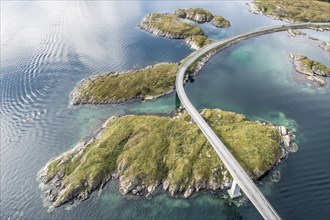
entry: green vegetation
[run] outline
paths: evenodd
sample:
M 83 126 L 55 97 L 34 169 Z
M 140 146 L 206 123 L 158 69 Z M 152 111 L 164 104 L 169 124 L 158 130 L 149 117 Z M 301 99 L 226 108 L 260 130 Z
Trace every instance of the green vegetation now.
M 89 81 L 82 86 L 78 86 L 74 97 L 72 97 L 72 104 L 91 103 L 114 103 L 139 98 L 143 98 L 147 99 L 153 96 L 161 95 L 170 91 L 174 88 L 176 74 L 178 70 L 178 64 L 165 63 L 163 64 L 159 64 L 149 68 L 135 71 L 130 71 L 120 74 L 100 75 Z
M 196 26 L 186 23 L 178 19 L 176 15 L 170 14 L 151 13 L 153 14 L 151 14 L 147 15 L 140 25 L 140 27 L 146 30 L 151 32 L 156 30 L 161 33 L 156 33 L 159 35 L 165 35 L 169 37 L 176 38 L 186 38 L 191 36 L 200 35 L 204 35 L 204 34 L 200 28 Z
M 211 19 L 211 23 L 217 27 L 222 28 L 228 27 L 230 26 L 230 22 L 226 19 L 221 16 L 214 16 L 212 20 Z
M 307 75 L 314 75 L 314 74 L 322 76 L 330 76 L 330 68 L 318 62 L 319 61 L 312 60 L 305 56 L 301 54 L 292 54 L 292 53 L 288 55 L 294 60 L 294 61 L 295 68 L 297 71 Z
M 264 125 L 260 123 L 247 120 L 245 116 L 236 113 L 217 110 L 204 109 L 203 116 L 214 131 L 220 138 L 243 167 L 253 178 L 257 178 L 264 172 L 269 169 L 280 155 L 281 151 L 279 145 L 280 135 L 275 129 Z
M 197 35 L 198 36 L 193 36 L 188 38 L 187 40 L 189 41 L 193 41 L 198 47 L 202 47 L 206 45 L 211 43 L 212 41 L 206 37 L 205 36 Z
M 185 113 L 176 118 L 138 115 L 127 115 L 110 121 L 101 136 L 83 150 L 76 150 L 64 154 L 50 163 L 46 168 L 45 183 L 52 182 L 54 178 L 59 172 L 63 175 L 58 196 L 54 204 L 57 206 L 73 199 L 77 196 L 86 193 L 91 193 L 100 183 L 105 182 L 116 171 L 120 177 L 120 187 L 129 191 L 138 186 L 151 186 L 161 182 L 168 185 L 168 192 L 177 193 L 190 187 L 203 188 L 203 186 L 197 185 L 203 182 L 212 189 L 212 185 L 219 186 L 224 182 L 224 173 L 226 169 L 223 164 L 198 127 L 190 122 L 190 117 Z M 254 180 L 271 168 L 277 161 L 281 153 L 279 144 L 280 136 L 276 129 L 257 122 L 248 121 L 243 115 L 225 111 L 205 109 L 202 113 L 203 116 Z
M 208 22 L 212 20 L 213 16 L 211 12 L 207 10 L 200 8 L 190 8 L 188 9 L 179 9 L 175 11 L 175 14 L 180 18 L 185 18 L 201 23 Z
M 329 1 L 323 1 L 307 0 L 303 1 L 299 0 L 275 0 L 271 1 L 267 0 L 256 0 L 255 3 L 262 14 L 269 15 L 279 19 L 300 22 L 325 22 L 330 21 L 330 16 L 329 12 L 330 8 L 330 4 Z
M 229 21 L 220 16 L 213 16 L 211 12 L 207 10 L 200 8 L 191 8 L 187 9 L 178 9 L 172 14 L 168 14 L 154 13 L 146 15 L 140 24 L 140 28 L 159 36 L 171 38 L 186 39 L 186 43 L 196 49 L 205 45 L 211 42 L 205 35 L 201 29 L 197 26 L 186 23 L 181 19 L 189 19 L 199 23 L 210 22 L 217 27 L 229 27 L 230 25 Z
M 317 61 L 313 61 L 312 59 L 311 63 L 312 61 L 311 67 L 312 65 L 312 69 L 315 74 L 321 73 L 320 75 L 324 76 L 328 76 L 329 78 L 330 74 L 330 68 L 322 64 Z

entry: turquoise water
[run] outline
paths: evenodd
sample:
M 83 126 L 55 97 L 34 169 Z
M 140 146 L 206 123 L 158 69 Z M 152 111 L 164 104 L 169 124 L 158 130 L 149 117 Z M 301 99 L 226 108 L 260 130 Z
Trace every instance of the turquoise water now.
M 139 198 L 120 195 L 116 182 L 109 183 L 101 194 L 94 193 L 90 199 L 74 207 L 61 207 L 49 213 L 44 205 L 35 175 L 48 160 L 73 146 L 76 142 L 92 133 L 111 115 L 138 114 L 170 114 L 175 107 L 175 95 L 171 94 L 156 100 L 144 102 L 136 101 L 117 105 L 68 107 L 68 94 L 80 79 L 100 72 L 119 71 L 143 67 L 160 62 L 177 62 L 192 52 L 182 41 L 155 37 L 138 29 L 137 25 L 145 14 L 151 12 L 169 12 L 181 7 L 202 7 L 228 18 L 233 25 L 227 29 L 217 29 L 207 24 L 200 25 L 212 39 L 219 39 L 264 26 L 269 26 L 284 23 L 249 13 L 244 1 L 229 2 L 195 1 L 138 2 L 86 1 L 50 2 L 38 1 L 34 2 L 1 2 L 1 72 L 0 76 L 1 130 L 1 218 L 6 219 L 201 219 L 262 219 L 250 202 L 242 200 L 243 205 L 238 208 L 227 199 L 222 198 L 227 195 L 222 193 L 203 193 L 188 200 L 172 198 L 161 192 L 152 198 Z M 278 33 L 244 41 L 216 55 L 196 77 L 194 82 L 186 85 L 188 96 L 198 108 L 220 108 L 245 114 L 249 117 L 268 120 L 297 129 L 300 147 L 297 153 L 289 155 L 289 159 L 277 168 L 282 173 L 280 183 L 273 184 L 268 175 L 260 183 L 261 189 L 284 219 L 329 219 L 329 175 L 329 86 L 320 88 L 309 84 L 292 71 L 287 54 L 293 52 L 303 53 L 325 64 L 329 64 L 329 55 L 318 48 L 316 42 L 302 37 L 290 38 L 287 33 Z M 311 35 L 326 39 L 328 32 L 308 31 Z

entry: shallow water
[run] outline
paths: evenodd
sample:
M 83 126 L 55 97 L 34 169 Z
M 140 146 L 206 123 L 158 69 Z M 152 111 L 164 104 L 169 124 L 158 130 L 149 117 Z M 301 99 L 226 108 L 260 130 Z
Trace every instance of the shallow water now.
M 1 124 L 1 216 L 5 219 L 76 219 L 80 218 L 145 219 L 191 218 L 198 219 L 260 219 L 260 216 L 250 202 L 238 208 L 222 198 L 223 194 L 202 194 L 188 200 L 171 198 L 162 193 L 150 199 L 121 196 L 118 192 L 116 183 L 110 183 L 102 194 L 94 193 L 90 199 L 68 210 L 63 206 L 49 213 L 43 203 L 36 179 L 36 174 L 48 160 L 73 146 L 79 140 L 96 130 L 105 119 L 113 115 L 151 113 L 169 114 L 175 106 L 175 95 L 171 94 L 157 100 L 145 102 L 136 101 L 117 105 L 68 107 L 68 94 L 80 79 L 99 72 L 118 71 L 144 67 L 159 62 L 177 62 L 192 52 L 181 40 L 172 40 L 155 37 L 138 29 L 137 25 L 146 13 L 159 11 L 168 13 L 179 7 L 204 7 L 227 18 L 232 22 L 231 28 L 219 30 L 207 24 L 200 25 L 213 40 L 261 27 L 283 23 L 249 13 L 244 2 L 197 2 L 156 2 L 115 2 L 107 1 L 93 2 L 85 1 L 51 2 L 40 1 L 36 2 L 1 2 L 1 72 L 0 76 Z M 325 64 L 329 63 L 329 55 L 318 48 L 316 42 L 303 37 L 291 38 L 285 33 L 278 33 L 244 41 L 218 54 L 205 66 L 194 82 L 186 86 L 188 95 L 198 108 L 220 108 L 245 114 L 252 118 L 261 118 L 281 124 L 287 123 L 298 130 L 300 145 L 298 152 L 290 155 L 288 160 L 276 169 L 281 170 L 281 181 L 272 185 L 267 176 L 262 183 L 262 189 L 276 209 L 284 219 L 329 219 L 329 188 L 330 184 L 329 163 L 329 86 L 317 89 L 303 82 L 296 82 L 287 56 L 288 52 L 301 52 Z M 329 35 L 315 31 L 310 33 L 325 39 Z

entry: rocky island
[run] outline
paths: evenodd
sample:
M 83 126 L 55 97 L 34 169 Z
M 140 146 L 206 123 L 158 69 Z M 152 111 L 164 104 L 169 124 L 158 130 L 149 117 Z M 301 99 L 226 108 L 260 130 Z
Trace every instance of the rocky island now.
M 326 0 L 309 0 L 305 1 L 295 0 L 275 0 L 271 1 L 267 0 L 257 0 L 248 4 L 250 9 L 253 13 L 262 14 L 272 18 L 281 20 L 292 23 L 297 22 L 329 22 L 330 18 L 329 14 L 330 2 Z
M 230 27 L 230 22 L 226 19 L 221 16 L 214 16 L 212 20 L 211 19 L 211 23 L 215 26 L 219 28 L 225 28 Z
M 192 122 L 188 114 L 182 113 L 173 118 L 148 115 L 128 115 L 120 117 L 112 117 L 106 121 L 98 134 L 89 141 L 81 142 L 75 147 L 50 161 L 46 165 L 38 174 L 38 179 L 41 187 L 44 191 L 47 205 L 52 208 L 65 204 L 87 199 L 93 191 L 102 189 L 106 183 L 112 179 L 118 179 L 121 193 L 148 196 L 161 189 L 168 191 L 171 196 L 182 196 L 186 198 L 199 191 L 222 189 L 229 186 L 232 178 L 220 159 L 197 126 Z M 213 110 L 204 109 L 201 114 L 223 141 L 251 177 L 256 180 L 269 170 L 283 158 L 283 147 L 289 147 L 295 144 L 291 138 L 291 134 L 283 127 L 277 127 L 271 124 L 246 120 L 245 116 L 231 112 L 227 112 L 217 109 Z
M 178 9 L 172 14 L 164 13 L 166 14 L 156 13 L 147 14 L 139 25 L 140 28 L 153 34 L 157 36 L 165 37 L 175 39 L 186 39 L 185 41 L 190 47 L 194 49 L 198 49 L 210 43 L 211 41 L 205 35 L 201 28 L 197 26 L 184 22 L 182 19 L 188 19 L 199 23 L 210 22 L 217 27 L 230 27 L 230 22 L 224 18 L 220 16 L 213 16 L 212 13 L 207 10 L 199 8 L 190 8 L 188 9 Z
M 329 77 L 330 75 L 330 68 L 325 66 L 322 64 L 316 61 L 312 60 L 305 56 L 301 54 L 297 54 L 291 53 L 289 55 L 293 63 L 295 70 L 300 73 L 307 75 L 307 78 L 318 83 L 318 84 L 322 86 L 326 84 L 324 79 L 321 77 Z
M 123 102 L 134 99 L 147 99 L 145 100 L 156 98 L 169 93 L 173 91 L 175 84 L 175 79 L 179 64 L 173 63 L 161 63 L 156 65 L 150 66 L 143 69 L 124 72 L 113 72 L 102 74 L 98 74 L 82 80 L 78 83 L 70 95 L 70 104 L 74 105 L 85 104 L 106 104 Z

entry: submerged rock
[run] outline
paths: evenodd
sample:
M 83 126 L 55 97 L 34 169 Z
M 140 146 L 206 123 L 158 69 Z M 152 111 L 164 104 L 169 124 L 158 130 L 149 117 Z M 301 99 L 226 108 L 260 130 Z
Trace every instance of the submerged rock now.
M 276 183 L 280 181 L 281 175 L 280 171 L 276 170 L 275 170 L 270 177 L 271 181 Z

